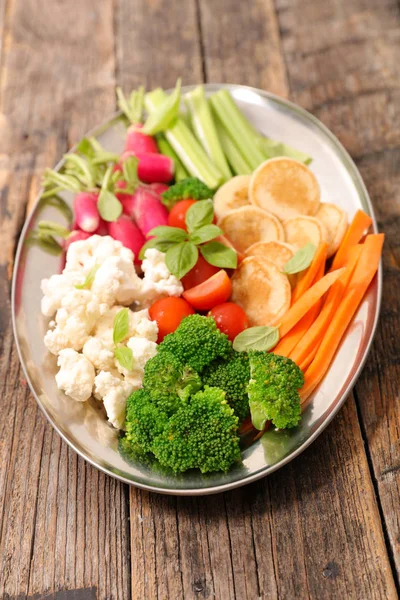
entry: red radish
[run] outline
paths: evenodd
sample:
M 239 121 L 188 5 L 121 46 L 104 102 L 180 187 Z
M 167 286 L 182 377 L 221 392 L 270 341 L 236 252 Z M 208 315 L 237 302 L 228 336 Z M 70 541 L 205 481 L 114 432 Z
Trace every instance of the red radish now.
M 146 236 L 150 230 L 157 226 L 167 225 L 168 221 L 168 211 L 165 206 L 161 203 L 159 196 L 149 189 L 144 187 L 139 187 L 136 191 L 133 197 L 133 215 L 138 226 L 142 233 Z
M 92 236 L 93 234 L 80 230 L 75 230 L 71 232 L 71 234 L 64 240 L 63 245 L 63 247 L 66 253 L 71 244 L 76 241 L 80 241 L 85 240 Z
M 94 234 L 102 236 L 108 235 L 108 229 L 107 222 L 100 218 L 100 222 L 98 227 L 94 232 Z
M 138 258 L 141 249 L 145 242 L 145 239 L 143 234 L 137 226 L 131 219 L 124 215 L 121 215 L 117 221 L 108 223 L 108 232 L 110 236 L 119 241 L 126 247 L 134 252 L 136 264 L 140 262 Z
M 160 153 L 156 142 L 154 138 L 150 136 L 139 131 L 143 124 L 136 124 L 132 125 L 128 128 L 124 152 L 125 151 L 131 151 L 136 154 L 143 153 Z
M 157 183 L 153 183 L 149 184 L 149 187 L 158 194 L 160 195 L 165 191 L 169 189 L 169 187 L 168 185 L 164 183 L 156 182 Z
M 100 221 L 100 216 L 97 207 L 97 201 L 98 197 L 96 193 L 80 192 L 74 197 L 74 213 L 77 226 L 82 230 L 86 232 L 92 233 L 99 227 Z
M 167 156 L 159 154 L 143 153 L 136 155 L 139 160 L 138 167 L 138 176 L 140 180 L 146 183 L 153 183 L 157 182 L 162 183 L 168 183 L 173 179 L 174 173 L 174 163 L 173 159 Z

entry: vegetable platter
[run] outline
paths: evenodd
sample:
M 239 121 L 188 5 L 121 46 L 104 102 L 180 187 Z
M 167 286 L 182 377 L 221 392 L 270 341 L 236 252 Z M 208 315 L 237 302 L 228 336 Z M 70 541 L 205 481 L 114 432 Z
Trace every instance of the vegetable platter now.
M 181 88 L 179 81 L 173 91 L 136 92 L 127 99 L 117 90 L 120 113 L 87 135 L 54 169 L 44 172 L 44 188 L 22 231 L 15 263 L 13 286 L 13 322 L 18 351 L 30 387 L 47 418 L 70 446 L 97 468 L 128 483 L 162 493 L 186 495 L 214 494 L 254 481 L 285 465 L 313 442 L 340 409 L 364 365 L 377 323 L 381 293 L 380 255 L 384 236 L 379 235 L 369 197 L 356 166 L 336 138 L 314 117 L 292 103 L 262 91 L 243 86 L 211 84 Z

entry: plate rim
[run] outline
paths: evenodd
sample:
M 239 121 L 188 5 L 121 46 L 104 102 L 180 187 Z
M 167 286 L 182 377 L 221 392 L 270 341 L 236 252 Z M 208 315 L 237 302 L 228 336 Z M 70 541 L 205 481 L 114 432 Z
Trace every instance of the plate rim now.
M 42 403 L 35 390 L 23 359 L 17 329 L 16 300 L 16 283 L 23 246 L 26 234 L 41 198 L 42 188 L 38 194 L 25 221 L 20 233 L 14 261 L 11 291 L 11 313 L 13 333 L 19 359 L 22 369 L 31 391 L 40 409 L 52 426 L 65 442 L 80 456 L 90 464 L 104 473 L 126 484 L 134 486 L 144 490 L 168 495 L 191 496 L 198 496 L 215 494 L 235 489 L 256 481 L 278 470 L 296 458 L 310 446 L 331 422 L 345 403 L 362 371 L 369 355 L 376 332 L 381 310 L 382 294 L 382 258 L 380 262 L 376 278 L 376 307 L 370 335 L 365 347 L 363 355 L 350 380 L 347 384 L 335 406 L 313 433 L 296 449 L 273 465 L 264 467 L 257 472 L 232 482 L 204 488 L 185 488 L 177 489 L 151 485 L 140 482 L 134 481 L 100 464 L 80 450 L 68 436 L 62 432 Z M 364 181 L 353 159 L 336 136 L 316 117 L 308 111 L 291 101 L 270 92 L 246 85 L 226 83 L 205 83 L 201 84 L 182 86 L 183 94 L 202 84 L 205 90 L 227 89 L 232 90 L 238 89 L 252 92 L 267 100 L 271 100 L 290 109 L 305 119 L 310 121 L 327 136 L 346 162 L 346 167 L 350 170 L 353 181 L 361 192 L 360 197 L 365 203 L 368 212 L 372 219 L 372 228 L 374 233 L 378 232 L 377 223 L 372 203 Z M 88 131 L 85 135 L 98 135 L 114 121 L 118 121 L 122 114 L 121 111 L 117 111 L 108 119 Z M 63 157 L 53 168 L 57 170 L 61 167 L 65 160 Z M 67 153 L 75 152 L 77 143 Z

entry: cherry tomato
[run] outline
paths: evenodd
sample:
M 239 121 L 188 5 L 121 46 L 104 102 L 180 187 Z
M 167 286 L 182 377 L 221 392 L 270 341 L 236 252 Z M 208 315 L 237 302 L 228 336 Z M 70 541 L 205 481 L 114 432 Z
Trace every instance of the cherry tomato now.
M 150 318 L 154 321 L 156 321 L 159 329 L 158 336 L 158 344 L 162 341 L 166 335 L 175 331 L 184 317 L 195 313 L 195 312 L 188 302 L 182 298 L 168 297 L 156 301 L 149 309 Z
M 196 200 L 186 199 L 187 200 L 182 200 L 176 203 L 171 210 L 168 217 L 168 225 L 173 227 L 177 227 L 186 230 L 186 226 L 185 221 L 186 213 L 190 206 L 196 203 Z
M 217 273 L 220 269 L 210 264 L 205 260 L 200 253 L 195 266 L 181 279 L 182 284 L 185 290 L 192 288 L 202 283 Z
M 230 280 L 225 270 L 220 270 L 214 275 L 202 283 L 184 292 L 183 296 L 196 310 L 209 310 L 221 303 L 226 302 L 231 293 L 232 285 Z
M 246 314 L 240 306 L 233 302 L 226 302 L 214 307 L 207 315 L 210 316 L 214 319 L 220 331 L 228 335 L 229 338 L 232 342 L 238 334 L 248 327 L 248 322 Z

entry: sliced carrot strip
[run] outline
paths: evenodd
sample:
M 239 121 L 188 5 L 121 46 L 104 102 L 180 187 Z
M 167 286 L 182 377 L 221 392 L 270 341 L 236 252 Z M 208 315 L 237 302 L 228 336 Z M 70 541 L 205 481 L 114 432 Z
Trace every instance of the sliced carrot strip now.
M 343 268 L 330 273 L 326 275 L 305 292 L 287 312 L 282 319 L 279 326 L 279 332 L 281 338 L 287 334 L 300 320 L 308 311 L 327 291 L 342 274 L 344 270 Z
M 309 289 L 314 282 L 316 276 L 321 267 L 321 265 L 325 266 L 328 244 L 322 242 L 316 250 L 314 257 L 310 265 L 301 278 L 297 284 L 293 292 L 292 297 L 292 305 L 296 302 L 307 289 Z
M 319 348 L 313 361 L 306 371 L 305 376 L 305 383 L 300 393 L 302 402 L 306 401 L 325 375 L 337 350 L 343 336 L 349 324 L 357 310 L 379 266 L 384 238 L 384 234 L 367 235 L 361 255 L 339 307 L 333 316 Z
M 299 321 L 279 342 L 272 352 L 282 356 L 289 357 L 291 352 L 309 329 L 316 319 L 321 307 L 321 300 L 319 300 Z
M 297 363 L 300 369 L 304 372 L 305 372 L 313 360 L 318 350 L 321 340 L 320 341 L 316 343 L 316 344 L 310 352 L 306 357 L 302 363 Z
M 357 245 L 350 248 L 348 256 L 349 260 L 342 275 L 332 286 L 329 290 L 322 309 L 315 321 L 309 328 L 288 356 L 299 365 L 303 365 L 304 362 L 311 353 L 312 349 L 321 341 L 324 334 L 333 315 L 338 308 L 361 254 L 363 245 Z
M 371 217 L 361 210 L 358 210 L 355 215 L 350 225 L 347 230 L 345 235 L 333 260 L 331 270 L 334 270 L 343 266 L 346 261 L 349 248 L 359 243 L 366 231 L 368 230 L 372 223 Z

